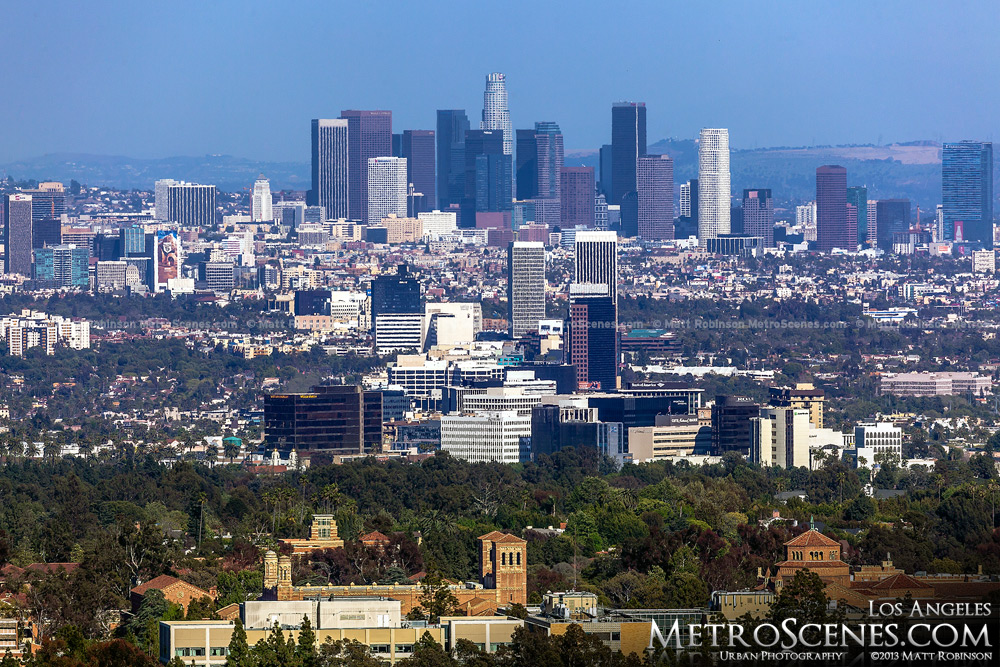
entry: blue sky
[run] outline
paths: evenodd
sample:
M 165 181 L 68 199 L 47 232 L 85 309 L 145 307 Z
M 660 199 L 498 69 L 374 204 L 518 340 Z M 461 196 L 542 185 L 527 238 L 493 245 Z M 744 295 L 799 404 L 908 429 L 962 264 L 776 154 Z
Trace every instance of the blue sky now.
M 308 160 L 309 119 L 336 116 L 344 108 L 388 108 L 394 112 L 394 130 L 433 128 L 436 108 L 463 108 L 478 122 L 485 76 L 490 71 L 506 72 L 514 127 L 528 127 L 536 120 L 556 120 L 563 129 L 567 149 L 593 148 L 610 140 L 610 103 L 624 99 L 647 102 L 649 139 L 696 136 L 700 127 L 729 127 L 733 147 L 886 142 L 919 139 L 994 139 L 1000 113 L 1000 3 L 990 1 L 949 3 L 882 0 L 823 2 L 601 2 L 595 1 L 415 2 L 325 2 L 205 0 L 198 2 L 47 2 L 9 2 L 2 15 L 5 37 L 0 72 L 7 98 L 0 107 L 0 160 L 6 161 L 60 151 L 152 157 L 222 153 L 267 160 Z

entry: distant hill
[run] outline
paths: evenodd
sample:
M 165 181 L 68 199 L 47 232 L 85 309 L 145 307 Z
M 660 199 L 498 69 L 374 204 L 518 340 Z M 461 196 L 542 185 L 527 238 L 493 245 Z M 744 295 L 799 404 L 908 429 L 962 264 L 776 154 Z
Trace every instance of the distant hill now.
M 927 140 L 886 146 L 854 146 L 780 147 L 746 150 L 733 150 L 731 154 L 731 182 L 734 193 L 746 188 L 771 188 L 777 204 L 812 200 L 815 196 L 815 168 L 825 164 L 839 164 L 848 169 L 848 185 L 867 185 L 870 198 L 907 198 L 930 213 L 941 200 L 941 145 Z M 693 140 L 668 140 L 659 141 L 647 147 L 651 154 L 668 154 L 674 159 L 675 183 L 682 183 L 697 176 L 697 142 Z M 597 151 L 569 151 L 566 160 L 567 164 L 597 166 L 598 158 Z
M 735 193 L 747 188 L 771 188 L 777 205 L 781 207 L 815 198 L 815 168 L 824 164 L 840 164 L 848 169 L 848 185 L 868 185 L 870 198 L 906 197 L 931 215 L 941 198 L 941 145 L 927 140 L 884 146 L 846 146 L 778 147 L 733 151 L 731 157 L 732 188 Z M 225 191 L 239 191 L 249 187 L 261 172 L 270 179 L 272 190 L 289 189 L 304 190 L 309 188 L 310 171 L 308 162 L 267 162 L 225 155 L 187 156 L 153 159 L 81 154 L 52 154 L 0 165 L 0 175 L 25 179 L 69 181 L 74 179 L 86 185 L 149 190 L 156 179 L 167 178 L 215 184 Z M 667 153 L 674 159 L 675 185 L 697 176 L 697 143 L 693 140 L 660 140 L 649 146 L 649 153 Z M 599 153 L 593 149 L 566 152 L 566 165 L 597 167 Z M 997 181 L 994 192 L 1000 195 L 1000 170 L 994 170 Z
M 18 180 L 53 180 L 67 183 L 74 179 L 83 184 L 129 189 L 151 189 L 156 179 L 169 178 L 216 185 L 224 191 L 236 191 L 251 187 L 257 176 L 262 173 L 270 179 L 272 190 L 288 189 L 303 190 L 309 188 L 310 168 L 308 163 L 258 161 L 225 155 L 207 155 L 199 157 L 182 156 L 157 159 L 141 159 L 117 156 L 59 153 L 0 165 L 0 171 L 5 178 L 8 174 Z

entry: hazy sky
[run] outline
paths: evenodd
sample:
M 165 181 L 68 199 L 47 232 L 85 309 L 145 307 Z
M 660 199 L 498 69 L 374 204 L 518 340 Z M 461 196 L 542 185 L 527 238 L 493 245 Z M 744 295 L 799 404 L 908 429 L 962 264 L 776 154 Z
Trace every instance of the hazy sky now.
M 886 1 L 787 2 L 555 1 L 447 2 L 244 0 L 78 2 L 5 2 L 3 56 L 0 73 L 6 98 L 0 106 L 0 161 L 60 151 L 150 157 L 223 153 L 259 159 L 308 161 L 310 118 L 335 117 L 346 108 L 392 109 L 395 129 L 433 129 L 437 108 L 465 108 L 474 124 L 480 119 L 485 74 L 492 71 L 506 72 L 514 127 L 528 127 L 536 120 L 556 120 L 562 127 L 567 149 L 593 148 L 610 141 L 610 105 L 619 99 L 647 102 L 649 140 L 695 137 L 700 127 L 729 127 L 733 147 L 993 138 L 1000 118 L 1000 2 Z

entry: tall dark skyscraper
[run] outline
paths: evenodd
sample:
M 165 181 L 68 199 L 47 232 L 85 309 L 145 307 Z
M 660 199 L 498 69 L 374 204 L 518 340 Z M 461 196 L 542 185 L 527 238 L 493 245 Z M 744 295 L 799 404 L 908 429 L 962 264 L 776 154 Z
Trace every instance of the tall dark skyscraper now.
M 898 234 L 905 234 L 910 228 L 911 205 L 909 199 L 879 199 L 876 205 L 876 218 L 877 246 L 886 252 L 891 252 Z
M 516 186 L 518 199 L 549 199 L 558 200 L 560 196 L 560 171 L 564 163 L 563 136 L 557 124 L 553 122 L 536 122 L 533 130 L 516 130 L 517 152 Z
M 817 168 L 816 173 L 817 249 L 822 252 L 829 252 L 835 248 L 852 251 L 856 250 L 857 240 L 856 228 L 849 227 L 847 216 L 846 182 L 847 174 L 845 167 L 833 165 L 827 165 Z
M 420 286 L 419 281 L 409 275 L 408 267 L 404 264 L 399 267 L 397 274 L 380 275 L 372 282 L 371 303 L 371 313 L 373 320 L 382 314 L 409 314 L 421 312 Z
M 565 228 L 579 227 L 591 229 L 595 228 L 595 192 L 594 171 L 592 167 L 562 167 L 561 172 L 561 225 Z
M 867 188 L 863 186 L 856 186 L 847 188 L 847 202 L 855 207 L 858 213 L 857 231 L 859 245 L 864 246 L 867 242 L 868 231 L 867 216 Z
M 616 202 L 611 202 L 613 177 L 612 146 L 611 144 L 605 144 L 601 146 L 599 153 L 599 178 L 598 189 L 601 194 L 605 195 L 606 199 L 611 203 L 618 203 Z
M 576 367 L 578 389 L 612 392 L 617 389 L 618 354 L 617 313 L 615 305 L 606 285 L 587 283 L 572 283 L 570 287 L 568 350 L 568 361 Z
M 311 126 L 311 173 L 312 185 L 307 197 L 308 205 L 325 207 L 327 217 L 333 220 L 349 217 L 349 211 L 348 123 L 348 119 L 313 119 Z
M 762 247 L 774 247 L 773 230 L 773 202 L 770 189 L 744 189 L 743 194 L 742 217 L 742 234 L 746 236 L 753 236 L 763 238 Z
M 512 209 L 513 167 L 510 156 L 503 153 L 503 130 L 468 130 L 465 136 L 465 188 L 460 223 L 462 227 L 475 227 L 475 211 L 507 211 Z
M 33 239 L 32 214 L 32 199 L 30 195 L 20 194 L 12 194 L 5 197 L 5 235 L 6 239 L 5 256 L 5 273 L 15 273 L 27 277 L 32 277 L 32 261 Z
M 637 235 L 647 240 L 665 240 L 674 238 L 673 175 L 673 161 L 668 155 L 646 155 L 639 158 L 637 170 Z
M 24 194 L 30 195 L 32 199 L 32 220 L 37 221 L 48 219 L 60 219 L 66 211 L 66 206 L 64 186 L 58 182 L 41 183 L 38 188 L 24 191 Z
M 465 134 L 470 128 L 469 120 L 464 110 L 438 110 L 436 139 L 437 147 L 437 198 L 438 206 L 442 211 L 452 204 L 461 204 L 465 190 Z
M 433 206 L 436 201 L 435 166 L 435 134 L 433 130 L 406 130 L 402 133 L 401 142 L 401 157 L 407 158 L 407 177 L 408 183 L 412 184 L 416 193 L 422 193 L 428 206 Z
M 343 110 L 340 117 L 348 121 L 348 163 L 349 219 L 367 221 L 368 205 L 368 162 L 371 158 L 392 156 L 392 112 L 387 110 Z
M 38 249 L 62 244 L 62 226 L 61 219 L 57 218 L 43 218 L 33 220 L 33 227 L 32 240 L 33 248 Z
M 963 240 L 982 244 L 989 249 L 993 246 L 992 224 L 993 220 L 993 154 L 991 142 L 962 141 L 955 143 L 944 143 L 942 151 L 942 194 L 945 238 L 951 240 Z
M 636 177 L 638 158 L 647 153 L 646 134 L 646 109 L 644 103 L 621 102 L 613 105 L 612 112 L 612 154 L 611 158 L 612 182 L 612 194 L 608 203 L 618 205 L 627 193 L 636 190 Z

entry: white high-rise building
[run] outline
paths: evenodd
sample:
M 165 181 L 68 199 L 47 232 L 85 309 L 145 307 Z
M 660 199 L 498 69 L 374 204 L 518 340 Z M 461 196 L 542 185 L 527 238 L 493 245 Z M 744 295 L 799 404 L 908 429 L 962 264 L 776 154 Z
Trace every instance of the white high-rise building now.
M 730 233 L 731 196 L 729 138 L 727 129 L 719 129 L 705 128 L 700 131 L 699 152 L 698 214 L 698 236 L 700 245 L 705 246 L 707 239 Z
M 809 449 L 810 433 L 809 410 L 804 408 L 780 407 L 778 408 L 762 408 L 759 412 L 759 416 L 750 419 L 751 461 L 764 466 L 777 466 L 782 468 L 809 467 L 810 463 Z
M 448 452 L 452 456 L 471 462 L 485 462 L 516 463 L 527 459 L 527 445 L 531 436 L 531 417 L 519 415 L 516 410 L 488 412 L 471 415 L 446 415 L 441 418 L 441 449 Z
M 154 209 L 155 219 L 163 221 L 168 220 L 168 191 L 171 186 L 179 184 L 179 182 L 173 179 L 160 179 L 155 182 L 154 189 Z
M 537 332 L 539 321 L 545 318 L 545 250 L 542 242 L 517 241 L 510 244 L 508 251 L 508 304 L 510 331 L 512 337 L 517 338 L 529 333 Z
M 454 233 L 457 228 L 457 216 L 455 212 L 443 212 L 439 210 L 435 210 L 431 212 L 421 212 L 417 214 L 418 219 L 422 221 L 423 234 L 430 240 L 437 240 L 442 236 L 448 235 Z
M 867 199 L 867 241 L 870 243 L 877 243 L 877 208 L 878 200 Z M 942 207 L 941 222 L 941 228 L 943 231 L 943 209 Z M 940 235 L 938 238 L 942 238 Z
M 902 464 L 902 429 L 889 422 L 880 423 L 861 423 L 855 427 L 856 467 L 867 468 L 879 463 L 883 455 L 890 459 L 894 459 L 897 466 Z
M 679 216 L 691 218 L 692 207 L 691 196 L 691 183 L 688 182 L 680 185 Z
M 576 283 L 584 283 L 606 285 L 615 304 L 617 304 L 617 285 L 618 281 L 617 260 L 617 232 L 601 231 L 588 231 L 576 230 L 574 242 L 575 264 L 575 274 L 574 279 Z
M 399 218 L 407 218 L 407 159 L 398 157 L 376 157 L 368 159 L 368 212 L 367 221 L 378 221 L 393 215 Z
M 503 154 L 508 155 L 513 155 L 513 134 L 509 111 L 505 74 L 501 73 L 492 73 L 487 76 L 481 125 L 480 129 L 489 130 L 503 130 Z
M 272 197 L 268 180 L 261 174 L 255 182 L 253 189 L 251 219 L 254 222 L 268 222 L 273 219 L 272 206 Z

